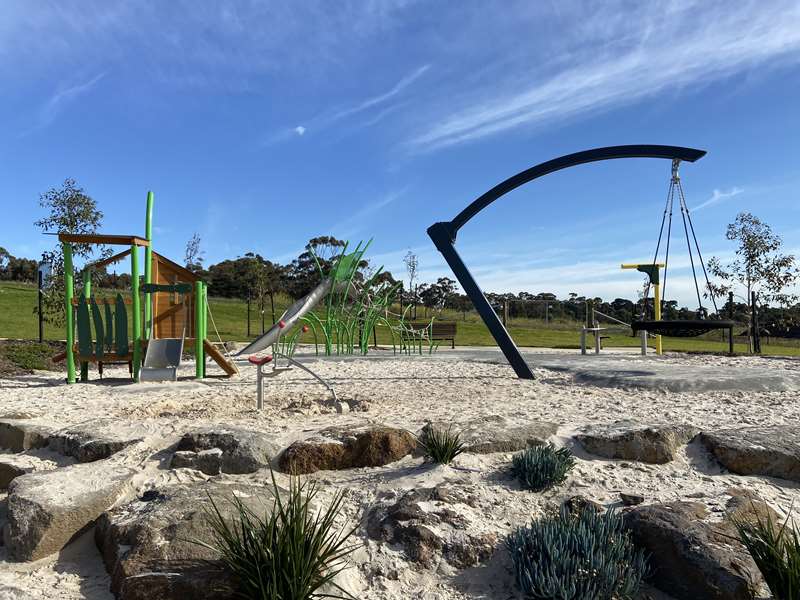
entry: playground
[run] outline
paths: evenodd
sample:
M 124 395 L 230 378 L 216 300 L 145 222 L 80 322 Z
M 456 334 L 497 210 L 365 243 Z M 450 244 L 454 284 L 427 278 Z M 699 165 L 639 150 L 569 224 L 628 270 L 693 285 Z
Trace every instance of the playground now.
M 0 379 L 0 479 L 5 528 L 0 575 L 0 592 L 70 599 L 139 598 L 158 590 L 167 598 L 202 598 L 218 575 L 196 566 L 210 558 L 180 537 L 203 531 L 203 501 L 234 489 L 240 498 L 261 498 L 271 477 L 285 490 L 296 475 L 321 483 L 319 502 L 341 501 L 341 518 L 355 524 L 356 549 L 335 582 L 354 597 L 399 600 L 413 596 L 442 600 L 515 597 L 510 558 L 501 547 L 514 526 L 574 504 L 635 511 L 668 504 L 691 515 L 675 536 L 716 526 L 745 501 L 767 507 L 783 522 L 800 499 L 799 362 L 791 357 L 735 354 L 734 322 L 705 314 L 698 280 L 706 272 L 690 217 L 683 222 L 700 305 L 696 319 L 662 319 L 661 303 L 668 278 L 669 251 L 661 258 L 662 236 L 668 250 L 673 201 L 687 217 L 678 164 L 702 158 L 704 151 L 666 146 L 620 146 L 583 152 L 542 163 L 503 182 L 473 202 L 452 221 L 435 223 L 428 232 L 477 310 L 481 325 L 496 344 L 467 345 L 433 316 L 412 320 L 396 297 L 398 284 L 381 278 L 382 268 L 364 273 L 369 242 L 344 246 L 327 267 L 314 254 L 319 282 L 303 296 L 283 305 L 274 323 L 244 342 L 223 337 L 205 280 L 156 251 L 153 194 L 147 194 L 144 234 L 57 235 L 65 256 L 65 345 L 42 368 Z M 621 265 L 648 278 L 641 311 L 630 323 L 611 318 L 587 304 L 586 321 L 571 330 L 569 347 L 530 348 L 503 322 L 455 250 L 457 229 L 505 193 L 545 174 L 587 162 L 634 157 L 665 158 L 672 163 L 667 204 L 652 262 Z M 551 445 L 575 458 L 571 473 L 557 486 L 533 494 L 508 469 L 517 453 Z M 710 555 L 709 582 L 721 571 L 739 587 L 765 592 L 752 563 L 746 562 L 747 582 L 728 557 L 745 560 L 743 547 L 729 545 L 721 559 L 716 538 L 701 548 Z M 92 287 L 92 269 L 129 263 L 132 289 L 112 294 Z M 459 432 L 463 451 L 450 461 L 433 461 L 425 441 L 430 430 Z M 119 245 L 117 254 L 74 270 L 72 244 Z M 701 341 L 715 353 L 672 352 L 668 336 Z M 646 584 L 638 598 L 681 599 Z M 625 347 L 611 345 L 613 328 Z M 676 562 L 668 551 L 661 567 Z

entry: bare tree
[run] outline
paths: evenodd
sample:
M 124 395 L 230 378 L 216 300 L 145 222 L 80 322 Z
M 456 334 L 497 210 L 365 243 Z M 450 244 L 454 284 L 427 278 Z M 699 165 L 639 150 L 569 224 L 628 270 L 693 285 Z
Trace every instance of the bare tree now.
M 198 233 L 194 233 L 186 245 L 184 262 L 186 268 L 194 273 L 202 272 L 205 252 L 201 248 L 201 239 Z
M 418 256 L 409 249 L 403 259 L 409 279 L 408 298 L 409 304 L 413 303 L 414 318 L 416 319 L 417 297 L 416 290 L 414 287 L 414 282 L 417 276 L 418 262 Z

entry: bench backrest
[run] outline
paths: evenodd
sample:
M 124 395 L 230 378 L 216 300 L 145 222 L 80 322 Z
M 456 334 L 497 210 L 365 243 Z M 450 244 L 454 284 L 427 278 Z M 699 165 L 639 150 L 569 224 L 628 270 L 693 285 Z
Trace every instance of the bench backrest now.
M 432 325 L 431 337 L 436 338 L 443 338 L 450 339 L 455 337 L 457 329 L 457 324 L 454 322 L 440 322 L 434 321 Z M 418 330 L 425 329 L 431 324 L 422 322 L 409 323 L 412 328 Z

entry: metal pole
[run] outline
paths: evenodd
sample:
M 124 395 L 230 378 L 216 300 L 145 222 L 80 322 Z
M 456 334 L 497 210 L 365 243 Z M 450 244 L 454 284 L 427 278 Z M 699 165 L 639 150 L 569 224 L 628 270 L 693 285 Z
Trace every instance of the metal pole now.
M 38 274 L 38 338 L 40 343 L 43 342 L 43 303 L 42 299 L 43 291 L 42 289 L 43 285 L 43 274 L 40 267 Z
M 251 300 L 250 295 L 248 292 L 247 301 L 247 337 L 249 338 L 251 335 L 250 321 L 251 307 Z
M 64 267 L 65 290 L 66 346 L 67 383 L 72 384 L 76 381 L 74 349 L 75 340 L 74 331 L 74 318 L 72 304 L 74 289 L 74 276 L 72 260 L 72 248 L 70 243 L 64 241 L 63 245 Z
M 141 363 L 141 342 L 142 336 L 139 287 L 138 248 L 136 244 L 131 244 L 131 281 L 133 341 L 133 378 L 134 382 L 138 382 Z
M 661 320 L 661 307 L 660 284 L 654 284 L 654 302 L 655 320 Z M 656 351 L 657 355 L 663 355 L 662 339 L 662 335 L 656 335 Z
M 757 306 L 757 293 L 753 291 L 751 296 L 753 329 L 754 352 L 761 355 L 760 330 Z

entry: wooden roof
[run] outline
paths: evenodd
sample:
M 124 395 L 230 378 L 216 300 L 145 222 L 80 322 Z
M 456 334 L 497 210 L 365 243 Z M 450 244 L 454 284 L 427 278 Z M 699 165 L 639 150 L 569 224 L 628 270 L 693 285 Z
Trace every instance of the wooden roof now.
M 183 281 L 188 281 L 192 282 L 201 281 L 201 278 L 184 267 L 153 251 L 153 259 L 161 263 L 166 265 L 171 269 L 181 275 Z
M 119 245 L 134 245 L 144 247 L 151 245 L 149 241 L 138 236 L 126 235 L 85 234 L 78 234 L 60 233 L 57 238 L 63 242 L 96 244 Z

